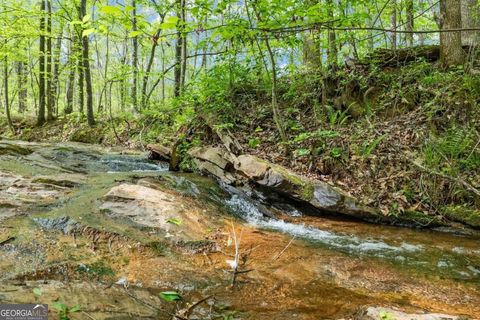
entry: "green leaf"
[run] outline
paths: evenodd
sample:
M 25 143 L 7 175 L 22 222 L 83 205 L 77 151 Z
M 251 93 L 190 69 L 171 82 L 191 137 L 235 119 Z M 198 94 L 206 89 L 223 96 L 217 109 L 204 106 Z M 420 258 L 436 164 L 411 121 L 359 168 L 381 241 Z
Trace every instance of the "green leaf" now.
M 170 218 L 165 221 L 168 223 L 169 223 L 173 224 L 178 225 L 178 226 L 182 224 L 182 221 L 180 219 L 174 218 Z
M 83 30 L 82 35 L 82 37 L 86 37 L 95 32 L 97 30 L 94 28 L 89 28 L 91 29 L 87 29 Z
M 142 33 L 141 31 L 131 31 L 128 35 L 129 38 L 133 38 L 136 37 Z
M 82 20 L 82 23 L 86 23 L 90 21 L 91 17 L 88 13 L 87 15 L 84 16 Z
M 100 25 L 98 28 L 98 31 L 103 34 L 107 34 L 109 30 L 108 31 L 108 27 L 104 25 Z
M 160 28 L 164 30 L 171 29 L 175 29 L 179 20 L 179 18 L 175 16 L 168 16 L 160 26 Z
M 171 302 L 181 300 L 182 298 L 179 293 L 178 293 L 174 291 L 164 291 L 166 292 L 162 292 L 159 294 L 161 298 L 165 300 L 166 301 Z
M 67 306 L 63 303 L 56 301 L 54 303 L 53 301 L 52 307 L 56 310 L 60 312 L 65 312 L 67 308 Z
M 305 149 L 304 148 L 296 150 L 296 152 L 295 152 L 297 156 L 306 156 L 310 154 L 310 150 L 309 149 Z
M 33 294 L 38 297 L 40 297 L 42 294 L 42 290 L 39 288 L 34 288 L 33 290 Z
M 108 5 L 101 8 L 100 11 L 101 12 L 105 14 L 116 15 L 121 14 L 121 12 L 122 12 L 120 8 L 116 6 L 110 6 Z
M 73 306 L 73 307 L 69 309 L 69 313 L 70 312 L 72 313 L 81 311 L 81 307 L 80 305 L 77 305 Z

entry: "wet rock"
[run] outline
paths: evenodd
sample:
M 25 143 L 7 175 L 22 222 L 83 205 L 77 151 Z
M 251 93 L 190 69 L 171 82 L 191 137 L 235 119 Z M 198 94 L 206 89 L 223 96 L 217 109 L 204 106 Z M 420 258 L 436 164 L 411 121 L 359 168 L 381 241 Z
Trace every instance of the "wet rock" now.
M 223 149 L 218 147 L 203 147 L 201 148 L 195 148 L 190 151 L 190 155 L 194 158 L 197 165 L 201 171 L 206 172 L 218 178 L 223 182 L 230 184 L 235 184 L 245 178 L 258 185 L 263 186 L 288 197 L 298 200 L 307 202 L 314 207 L 320 210 L 344 214 L 365 219 L 376 220 L 381 219 L 374 209 L 361 205 L 358 201 L 341 190 L 321 181 L 313 180 L 295 173 L 290 170 L 279 165 L 273 164 L 252 155 L 241 155 L 237 157 Z
M 241 172 L 246 176 L 251 179 L 259 180 L 263 179 L 266 175 L 270 167 L 267 163 L 254 156 L 248 155 L 241 155 L 236 159 L 238 160 L 235 166 L 235 169 Z
M 216 177 L 222 181 L 229 184 L 233 183 L 237 180 L 230 171 L 234 168 L 235 157 L 222 148 L 216 147 L 200 147 L 198 148 L 194 148 L 189 151 L 189 155 L 193 157 L 195 163 L 198 169 L 202 172 L 210 174 Z
M 370 307 L 365 310 L 365 312 L 356 319 L 358 320 L 386 320 L 390 319 L 401 320 L 459 320 L 460 317 L 443 314 L 433 313 L 425 313 L 409 314 L 393 308 L 374 307 Z
M 158 229 L 164 232 L 166 237 L 176 241 L 181 240 L 187 241 L 203 239 L 209 227 L 205 223 L 207 222 L 202 215 L 200 208 L 197 208 L 186 202 L 186 198 L 179 196 L 168 194 L 160 190 L 147 187 L 140 185 L 125 184 L 114 187 L 105 195 L 104 202 L 99 208 L 105 211 L 111 218 L 126 220 L 132 222 L 134 226 Z
M 147 146 L 147 150 L 149 150 L 149 159 L 152 160 L 156 160 L 165 161 L 169 162 L 171 159 L 171 148 L 158 144 L 148 144 Z
M 32 180 L 33 183 L 39 183 L 58 186 L 62 187 L 71 188 L 77 187 L 85 183 L 86 177 L 82 175 L 66 174 L 61 175 L 53 176 L 43 176 L 37 177 Z
M 187 241 L 180 240 L 175 243 L 177 247 L 179 247 L 183 252 L 191 254 L 200 254 L 198 253 L 206 254 L 214 252 L 218 252 L 220 249 L 219 245 L 214 241 L 209 240 Z
M 11 144 L 3 142 L 0 142 L 0 155 L 28 155 L 34 152 L 33 151 L 33 150 L 25 146 L 23 146 L 16 144 Z
M 22 212 L 22 207 L 26 205 L 28 206 L 48 204 L 54 202 L 62 195 L 69 191 L 68 189 L 48 186 L 40 183 L 35 183 L 29 178 L 4 172 L 0 172 L 0 209 L 0 220 L 13 216 Z
M 33 221 L 37 223 L 41 227 L 48 230 L 53 230 L 60 231 L 65 234 L 70 234 L 79 228 L 80 224 L 76 221 L 67 216 L 61 216 L 63 217 L 47 218 L 33 218 Z

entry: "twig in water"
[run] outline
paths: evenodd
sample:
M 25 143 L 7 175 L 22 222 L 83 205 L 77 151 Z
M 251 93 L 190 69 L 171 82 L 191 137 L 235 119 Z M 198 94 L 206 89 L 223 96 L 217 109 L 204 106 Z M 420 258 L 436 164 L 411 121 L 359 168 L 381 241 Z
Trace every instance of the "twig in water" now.
M 289 247 L 295 239 L 296 237 L 296 235 L 294 235 L 287 245 L 286 245 L 284 249 L 272 258 L 272 261 L 274 261 L 278 259 Z

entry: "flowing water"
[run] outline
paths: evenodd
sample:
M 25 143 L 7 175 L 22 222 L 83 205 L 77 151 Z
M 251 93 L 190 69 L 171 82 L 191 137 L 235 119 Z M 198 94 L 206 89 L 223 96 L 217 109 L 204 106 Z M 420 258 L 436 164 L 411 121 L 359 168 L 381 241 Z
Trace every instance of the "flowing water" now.
M 416 230 L 369 224 L 330 216 L 308 216 L 309 210 L 277 195 L 273 198 L 261 190 L 237 189 L 194 174 L 168 172 L 165 164 L 150 162 L 142 155 L 81 144 L 49 144 L 0 141 L 0 302 L 61 302 L 68 306 L 80 305 L 83 311 L 70 314 L 71 319 L 168 319 L 186 304 L 206 299 L 190 311 L 190 319 L 331 319 L 361 318 L 362 311 L 369 306 L 394 307 L 409 312 L 438 312 L 480 319 L 480 238 L 478 234 Z M 158 296 L 159 292 L 173 290 L 182 293 L 183 303 L 167 303 Z M 239 244 L 238 273 L 233 277 L 232 262 L 235 258 L 235 243 Z

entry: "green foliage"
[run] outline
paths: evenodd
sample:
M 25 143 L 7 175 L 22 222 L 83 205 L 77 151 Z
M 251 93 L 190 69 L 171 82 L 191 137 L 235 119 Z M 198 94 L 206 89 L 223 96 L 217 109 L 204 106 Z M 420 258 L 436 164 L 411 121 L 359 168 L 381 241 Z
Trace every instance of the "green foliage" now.
M 165 221 L 168 223 L 173 224 L 179 226 L 183 223 L 182 222 L 180 219 L 174 218 L 169 218 Z
M 462 171 L 477 170 L 480 168 L 480 153 L 477 148 L 478 138 L 475 128 L 466 128 L 457 126 L 453 126 L 440 135 L 431 137 L 424 147 L 424 155 L 426 164 L 430 167 L 438 169 L 447 174 L 454 174 Z
M 71 320 L 70 315 L 73 313 L 80 312 L 82 308 L 78 305 L 76 305 L 72 307 L 67 306 L 66 304 L 58 301 L 55 301 L 52 305 L 53 308 L 58 311 L 59 315 L 59 320 Z
M 396 320 L 396 318 L 390 313 L 386 311 L 382 310 L 381 310 L 379 314 L 381 320 Z
M 362 157 L 364 158 L 368 158 L 372 153 L 384 139 L 387 135 L 385 134 L 383 135 L 378 137 L 371 142 L 366 141 L 363 146 L 362 153 Z
M 168 302 L 173 302 L 178 301 L 182 299 L 181 295 L 177 292 L 173 291 L 167 291 L 163 292 L 159 292 L 161 293 L 159 294 L 162 299 Z
M 251 138 L 250 140 L 249 138 L 248 144 L 250 148 L 255 149 L 260 145 L 261 141 L 259 139 L 255 138 Z

